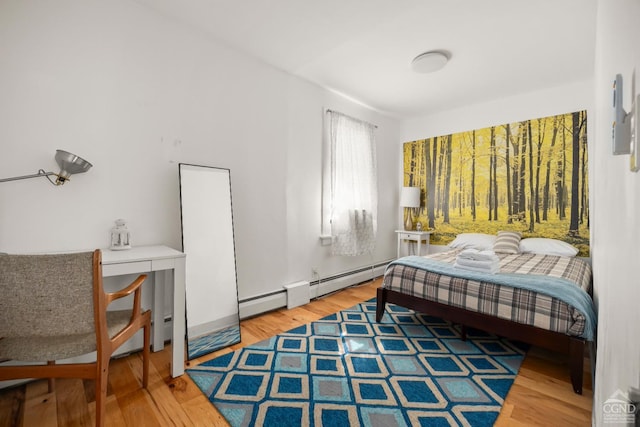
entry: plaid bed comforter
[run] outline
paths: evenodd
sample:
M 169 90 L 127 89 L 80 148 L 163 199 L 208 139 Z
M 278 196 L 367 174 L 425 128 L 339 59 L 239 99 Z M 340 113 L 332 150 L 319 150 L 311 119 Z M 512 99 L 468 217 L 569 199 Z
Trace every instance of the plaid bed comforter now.
M 570 305 L 556 298 L 537 292 L 519 288 L 517 282 L 510 286 L 501 285 L 483 281 L 454 277 L 400 264 L 391 264 L 384 274 L 383 287 L 402 293 L 437 302 L 552 331 L 564 333 L 573 336 L 583 336 L 585 329 L 585 318 L 583 314 Z M 500 273 L 529 274 L 551 276 L 571 281 L 590 294 L 591 290 L 592 276 L 590 264 L 582 259 L 533 254 L 519 254 L 515 255 L 499 254 L 500 262 Z M 460 250 L 427 255 L 427 258 L 453 264 Z

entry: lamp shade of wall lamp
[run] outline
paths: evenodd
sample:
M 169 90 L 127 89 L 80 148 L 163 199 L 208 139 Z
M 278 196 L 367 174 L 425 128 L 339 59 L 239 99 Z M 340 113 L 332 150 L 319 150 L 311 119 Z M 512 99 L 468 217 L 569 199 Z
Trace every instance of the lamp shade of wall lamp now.
M 413 209 L 420 207 L 420 187 L 403 187 L 401 191 L 400 202 L 400 206 L 409 209 L 406 209 L 404 224 L 405 230 L 413 230 Z
M 4 182 L 39 177 L 46 177 L 52 184 L 57 186 L 62 185 L 68 180 L 69 180 L 71 175 L 76 174 L 83 173 L 89 170 L 92 166 L 92 164 L 78 156 L 63 150 L 56 150 L 55 159 L 60 169 L 59 173 L 50 172 L 46 172 L 42 169 L 39 170 L 37 174 L 0 179 L 0 182 Z M 54 181 L 49 177 L 56 176 L 56 180 Z

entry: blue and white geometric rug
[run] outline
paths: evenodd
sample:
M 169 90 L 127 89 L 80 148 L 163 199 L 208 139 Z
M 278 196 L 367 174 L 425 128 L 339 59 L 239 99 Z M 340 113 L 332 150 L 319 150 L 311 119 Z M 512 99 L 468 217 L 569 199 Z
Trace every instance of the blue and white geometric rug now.
M 399 306 L 387 304 L 387 311 L 380 324 L 375 321 L 376 304 L 375 299 L 209 361 L 186 371 L 192 379 L 232 426 L 455 426 L 460 425 L 493 426 L 527 350 L 523 345 L 468 328 L 466 341 L 461 341 L 458 328 L 441 319 L 417 313 Z

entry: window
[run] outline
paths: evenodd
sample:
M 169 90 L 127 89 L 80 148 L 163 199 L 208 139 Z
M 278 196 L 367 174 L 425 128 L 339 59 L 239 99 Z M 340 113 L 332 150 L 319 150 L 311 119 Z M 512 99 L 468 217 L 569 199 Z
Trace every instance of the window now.
M 327 109 L 325 119 L 325 135 L 323 183 L 323 235 L 331 235 L 331 254 L 353 256 L 374 252 L 377 227 L 377 183 L 376 156 L 374 136 L 375 125 Z

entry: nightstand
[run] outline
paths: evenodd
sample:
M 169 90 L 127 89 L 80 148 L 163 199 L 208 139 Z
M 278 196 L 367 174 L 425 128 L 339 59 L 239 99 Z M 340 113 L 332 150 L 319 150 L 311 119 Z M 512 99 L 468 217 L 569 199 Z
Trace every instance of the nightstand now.
M 433 231 L 416 231 L 396 230 L 397 236 L 397 257 L 400 258 L 401 256 L 401 247 L 402 241 L 407 241 L 407 255 L 409 252 L 409 248 L 408 246 L 409 242 L 417 242 L 417 255 L 422 255 L 421 248 L 424 241 L 425 251 L 427 255 L 429 253 L 430 235 Z

